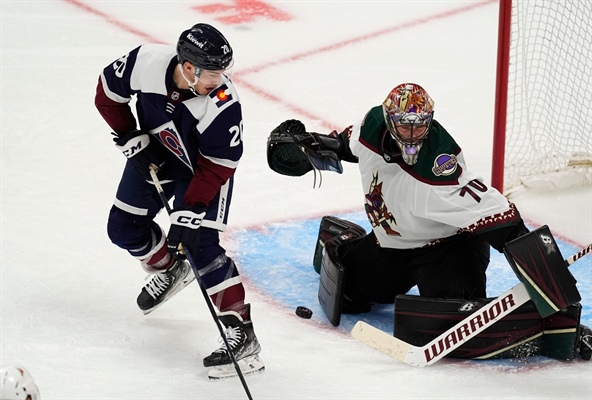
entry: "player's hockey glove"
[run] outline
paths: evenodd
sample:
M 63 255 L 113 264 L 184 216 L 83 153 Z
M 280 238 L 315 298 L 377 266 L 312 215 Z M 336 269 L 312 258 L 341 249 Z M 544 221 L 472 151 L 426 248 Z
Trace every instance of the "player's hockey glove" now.
M 184 248 L 194 255 L 199 248 L 199 230 L 202 221 L 206 213 L 206 207 L 203 205 L 196 206 L 183 206 L 173 209 L 170 215 L 170 228 L 167 237 L 168 242 L 167 246 L 169 253 L 174 254 L 178 253 L 180 249 L 178 245 L 182 244 Z
M 273 130 L 268 138 L 267 151 L 268 164 L 271 169 L 281 174 L 291 176 L 301 176 L 314 169 L 331 171 L 340 173 L 344 172 L 340 160 L 357 162 L 357 158 L 353 156 L 349 148 L 349 129 L 339 134 L 335 131 L 328 135 L 311 132 L 307 132 L 303 123 L 298 120 L 286 120 Z
M 143 178 L 147 180 L 151 180 L 149 169 L 151 163 L 156 165 L 161 170 L 165 163 L 164 150 L 158 143 L 151 143 L 151 139 L 150 135 L 140 130 L 136 130 L 122 134 L 113 133 L 115 145 L 125 156 Z

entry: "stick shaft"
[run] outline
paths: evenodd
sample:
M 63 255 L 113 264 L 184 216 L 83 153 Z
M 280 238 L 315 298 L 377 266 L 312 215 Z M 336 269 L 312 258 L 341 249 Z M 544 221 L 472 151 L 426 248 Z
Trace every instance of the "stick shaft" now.
M 567 266 L 571 265 L 578 260 L 588 253 L 592 250 L 592 243 L 582 249 L 578 252 L 571 256 L 566 259 Z
M 214 308 L 198 270 L 193 258 L 189 252 L 184 252 L 187 259 L 191 266 L 203 296 L 205 300 L 211 315 L 214 320 L 217 327 L 222 338 L 245 391 L 249 399 L 252 400 L 251 394 L 243 374 L 233 352 L 230 350 L 231 348 L 227 339 L 223 328 L 217 316 Z M 150 166 L 150 174 L 159 195 L 168 214 L 170 215 L 172 211 L 169 204 L 160 181 L 157 175 L 158 168 L 152 163 Z

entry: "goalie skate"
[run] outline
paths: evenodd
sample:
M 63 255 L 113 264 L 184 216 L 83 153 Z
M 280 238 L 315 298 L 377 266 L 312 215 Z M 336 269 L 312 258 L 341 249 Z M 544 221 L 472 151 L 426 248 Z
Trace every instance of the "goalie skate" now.
M 243 375 L 248 375 L 264 371 L 265 367 L 259 355 L 252 355 L 254 356 L 247 357 L 237 361 L 237 363 Z M 211 380 L 216 380 L 225 379 L 238 376 L 238 374 L 234 363 L 230 363 L 213 367 L 208 372 L 208 378 Z

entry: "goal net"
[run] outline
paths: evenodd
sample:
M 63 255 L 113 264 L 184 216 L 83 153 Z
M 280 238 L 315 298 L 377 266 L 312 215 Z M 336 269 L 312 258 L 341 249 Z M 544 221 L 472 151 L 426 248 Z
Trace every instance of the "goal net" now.
M 500 28 L 498 50 L 498 63 L 492 184 L 506 195 L 521 187 L 552 188 L 587 185 L 592 185 L 592 0 L 500 0 Z

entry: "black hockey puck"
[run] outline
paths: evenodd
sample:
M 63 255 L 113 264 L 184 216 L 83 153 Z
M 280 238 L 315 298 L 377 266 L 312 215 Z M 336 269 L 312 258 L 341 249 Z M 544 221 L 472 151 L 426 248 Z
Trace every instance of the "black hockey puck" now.
M 308 308 L 302 306 L 298 306 L 296 309 L 295 313 L 300 317 L 306 319 L 310 319 L 312 316 L 313 312 Z

